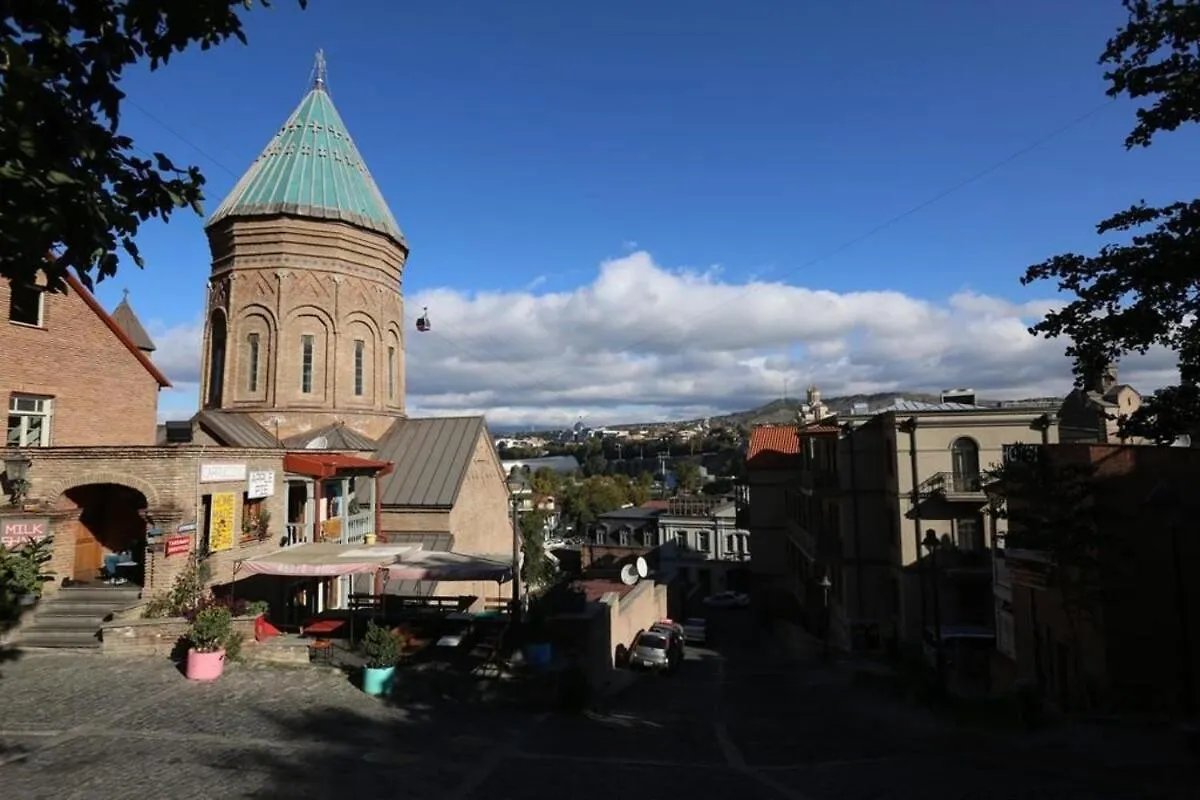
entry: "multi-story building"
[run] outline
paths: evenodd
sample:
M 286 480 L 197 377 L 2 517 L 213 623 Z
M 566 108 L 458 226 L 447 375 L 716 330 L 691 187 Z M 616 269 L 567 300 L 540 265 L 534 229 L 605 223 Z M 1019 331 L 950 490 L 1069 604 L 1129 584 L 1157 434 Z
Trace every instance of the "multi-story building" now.
M 1057 437 L 1055 415 L 1040 409 L 981 407 L 969 402 L 927 403 L 903 400 L 875 412 L 842 417 L 838 426 L 826 424 L 798 432 L 804 446 L 796 489 L 799 540 L 814 548 L 815 559 L 805 594 L 811 605 L 819 602 L 827 616 L 830 635 L 839 648 L 870 649 L 904 644 L 917 648 L 939 630 L 944 640 L 985 643 L 989 650 L 995 629 L 990 550 L 995 532 L 989 529 L 983 478 L 1011 443 L 1053 443 Z
M 685 496 L 671 499 L 657 519 L 662 542 L 660 559 L 666 568 L 677 573 L 689 584 L 697 587 L 702 596 L 727 590 L 746 591 L 750 583 L 751 536 L 748 530 L 737 525 L 735 500 L 725 497 Z
M 760 425 L 750 431 L 746 457 L 746 480 L 738 488 L 735 518 L 739 526 L 750 531 L 754 544 L 750 565 L 754 585 L 753 600 L 760 606 L 782 612 L 794 611 L 802 589 L 805 568 L 816 555 L 795 537 L 795 531 L 789 529 L 789 518 L 794 515 L 791 499 L 798 486 L 801 462 L 798 425 Z
M 1049 475 L 1068 474 L 1088 483 L 1089 507 L 1070 509 L 1076 523 L 1069 538 L 1058 538 L 1053 530 L 1029 531 L 1026 517 L 1013 511 L 1004 559 L 1008 600 L 1008 635 L 999 655 L 1009 660 L 1013 679 L 1036 689 L 1044 702 L 1063 711 L 1114 711 L 1194 718 L 1200 707 L 1200 540 L 1194 534 L 1196 513 L 1195 487 L 1200 476 L 1200 454 L 1193 448 L 1071 443 L 1041 448 L 1039 468 Z M 1024 500 L 1019 490 L 1003 492 L 1009 510 Z

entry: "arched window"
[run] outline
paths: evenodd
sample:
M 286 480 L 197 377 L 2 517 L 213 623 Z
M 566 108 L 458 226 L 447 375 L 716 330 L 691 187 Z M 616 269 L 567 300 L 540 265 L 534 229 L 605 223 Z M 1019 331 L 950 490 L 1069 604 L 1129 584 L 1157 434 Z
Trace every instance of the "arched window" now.
M 978 445 L 973 439 L 966 437 L 960 437 L 954 441 L 951 447 L 953 477 L 956 491 L 975 491 L 979 489 L 980 480 L 979 449 Z
M 219 408 L 222 402 L 226 349 L 226 336 L 227 332 L 225 316 L 221 311 L 214 311 L 211 318 L 210 329 L 210 358 L 208 376 L 208 390 L 207 405 L 211 408 Z
M 248 336 L 248 363 L 247 367 L 248 371 L 247 386 L 249 392 L 253 393 L 258 391 L 259 364 L 260 354 L 260 334 L 251 332 Z

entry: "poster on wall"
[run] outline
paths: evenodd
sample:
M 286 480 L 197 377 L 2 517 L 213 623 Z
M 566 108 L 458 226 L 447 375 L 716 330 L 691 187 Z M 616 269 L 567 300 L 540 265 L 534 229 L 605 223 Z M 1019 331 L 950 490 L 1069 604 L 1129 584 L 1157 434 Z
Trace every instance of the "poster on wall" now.
M 236 495 L 232 493 L 219 493 L 211 496 L 211 509 L 209 529 L 209 551 L 216 552 L 232 549 L 234 541 L 234 520 Z
M 165 556 L 170 557 L 189 554 L 191 547 L 191 536 L 186 534 L 181 535 L 173 535 L 165 537 Z
M 247 499 L 259 499 L 273 496 L 275 492 L 275 472 L 272 470 L 250 471 L 249 474 L 247 488 Z

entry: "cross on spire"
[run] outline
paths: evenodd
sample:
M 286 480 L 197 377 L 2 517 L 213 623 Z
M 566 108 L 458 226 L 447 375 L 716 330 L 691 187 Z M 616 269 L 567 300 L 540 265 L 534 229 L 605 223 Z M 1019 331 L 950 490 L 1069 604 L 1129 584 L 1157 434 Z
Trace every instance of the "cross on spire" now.
M 317 49 L 313 71 L 313 88 L 318 88 L 327 90 L 327 67 L 323 49 Z

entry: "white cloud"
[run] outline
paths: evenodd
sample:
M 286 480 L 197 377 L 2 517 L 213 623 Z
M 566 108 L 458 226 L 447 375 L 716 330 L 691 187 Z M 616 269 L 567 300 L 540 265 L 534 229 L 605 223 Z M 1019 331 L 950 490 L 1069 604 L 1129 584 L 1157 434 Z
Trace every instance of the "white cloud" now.
M 583 414 L 594 423 L 692 417 L 747 408 L 815 382 L 827 394 L 970 387 L 994 399 L 1068 392 L 1071 379 L 1062 341 L 1037 340 L 1026 328 L 1060 301 L 1045 298 L 1021 304 L 964 290 L 936 303 L 889 290 L 840 293 L 756 279 L 740 285 L 722 281 L 720 269 L 672 270 L 656 265 L 648 252 L 636 251 L 603 264 L 594 281 L 569 291 L 536 293 L 537 283 L 516 291 L 475 293 L 440 287 L 408 298 L 409 309 L 428 306 L 434 329 L 421 335 L 407 326 L 409 411 L 422 415 L 486 412 L 493 424 L 570 423 Z M 156 331 L 156 360 L 179 386 L 168 404 L 189 410 L 195 407 L 201 325 L 193 323 Z M 1147 391 L 1173 380 L 1170 354 L 1160 352 L 1125 362 L 1122 378 Z

